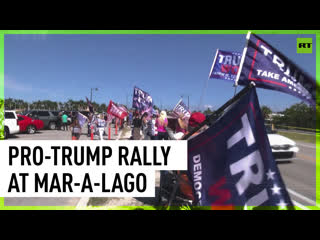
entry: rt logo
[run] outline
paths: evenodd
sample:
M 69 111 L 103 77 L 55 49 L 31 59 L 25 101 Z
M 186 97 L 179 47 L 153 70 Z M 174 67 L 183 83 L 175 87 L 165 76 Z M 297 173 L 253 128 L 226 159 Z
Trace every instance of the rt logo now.
M 312 38 L 297 38 L 297 53 L 312 53 Z

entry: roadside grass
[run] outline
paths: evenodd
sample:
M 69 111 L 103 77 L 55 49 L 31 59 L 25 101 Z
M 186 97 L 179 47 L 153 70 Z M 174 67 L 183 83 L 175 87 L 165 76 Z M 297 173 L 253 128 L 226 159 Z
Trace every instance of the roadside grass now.
M 308 143 L 316 144 L 316 135 L 312 135 L 302 134 L 294 132 L 286 132 L 278 131 L 277 133 L 280 135 L 284 136 L 296 141 L 300 141 Z

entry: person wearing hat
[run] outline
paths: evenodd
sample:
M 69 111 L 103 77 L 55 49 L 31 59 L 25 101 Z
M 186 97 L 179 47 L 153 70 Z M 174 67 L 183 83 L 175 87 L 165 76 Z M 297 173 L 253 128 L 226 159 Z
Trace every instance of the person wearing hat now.
M 105 130 L 105 126 L 106 122 L 105 122 L 103 114 L 100 114 L 99 118 L 96 121 L 97 126 L 98 128 L 100 139 L 101 140 L 103 140 L 103 134 Z
M 157 140 L 157 129 L 155 125 L 156 125 L 156 122 L 157 114 L 153 109 L 151 119 L 149 119 L 148 124 L 148 129 L 147 133 L 150 138 L 150 140 Z
M 180 177 L 179 184 L 179 188 L 181 193 L 188 199 L 193 201 L 194 199 L 191 182 L 188 177 L 187 172 L 188 171 L 178 171 L 179 179 Z M 191 115 L 188 122 L 188 132 L 186 132 L 186 134 L 189 132 L 193 132 L 195 128 L 199 127 L 206 119 L 205 115 L 200 112 L 195 112 L 191 114 Z M 207 129 L 208 127 L 209 126 L 205 125 L 202 127 L 197 131 L 191 135 L 191 138 L 199 134 Z

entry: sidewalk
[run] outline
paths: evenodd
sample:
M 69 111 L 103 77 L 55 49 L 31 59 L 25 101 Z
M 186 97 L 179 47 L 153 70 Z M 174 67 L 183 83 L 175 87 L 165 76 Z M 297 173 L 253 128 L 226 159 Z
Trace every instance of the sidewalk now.
M 140 206 L 155 206 L 157 198 L 156 197 L 157 196 L 160 182 L 160 172 L 156 170 L 155 177 L 156 175 L 155 186 L 155 197 L 144 198 L 88 198 L 87 201 L 82 204 L 81 208 L 86 207 L 103 207 L 112 209 L 113 207 Z M 118 132 L 118 138 L 115 139 L 117 140 L 129 140 L 131 136 L 131 128 L 130 126 L 126 126 Z

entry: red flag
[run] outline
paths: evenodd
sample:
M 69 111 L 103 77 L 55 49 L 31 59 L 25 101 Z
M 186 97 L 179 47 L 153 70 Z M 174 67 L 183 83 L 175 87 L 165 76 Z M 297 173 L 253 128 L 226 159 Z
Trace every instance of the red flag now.
M 107 113 L 112 115 L 118 118 L 122 119 L 128 115 L 128 113 L 121 108 L 116 105 L 118 104 L 116 104 L 110 100 L 110 102 L 108 106 Z

